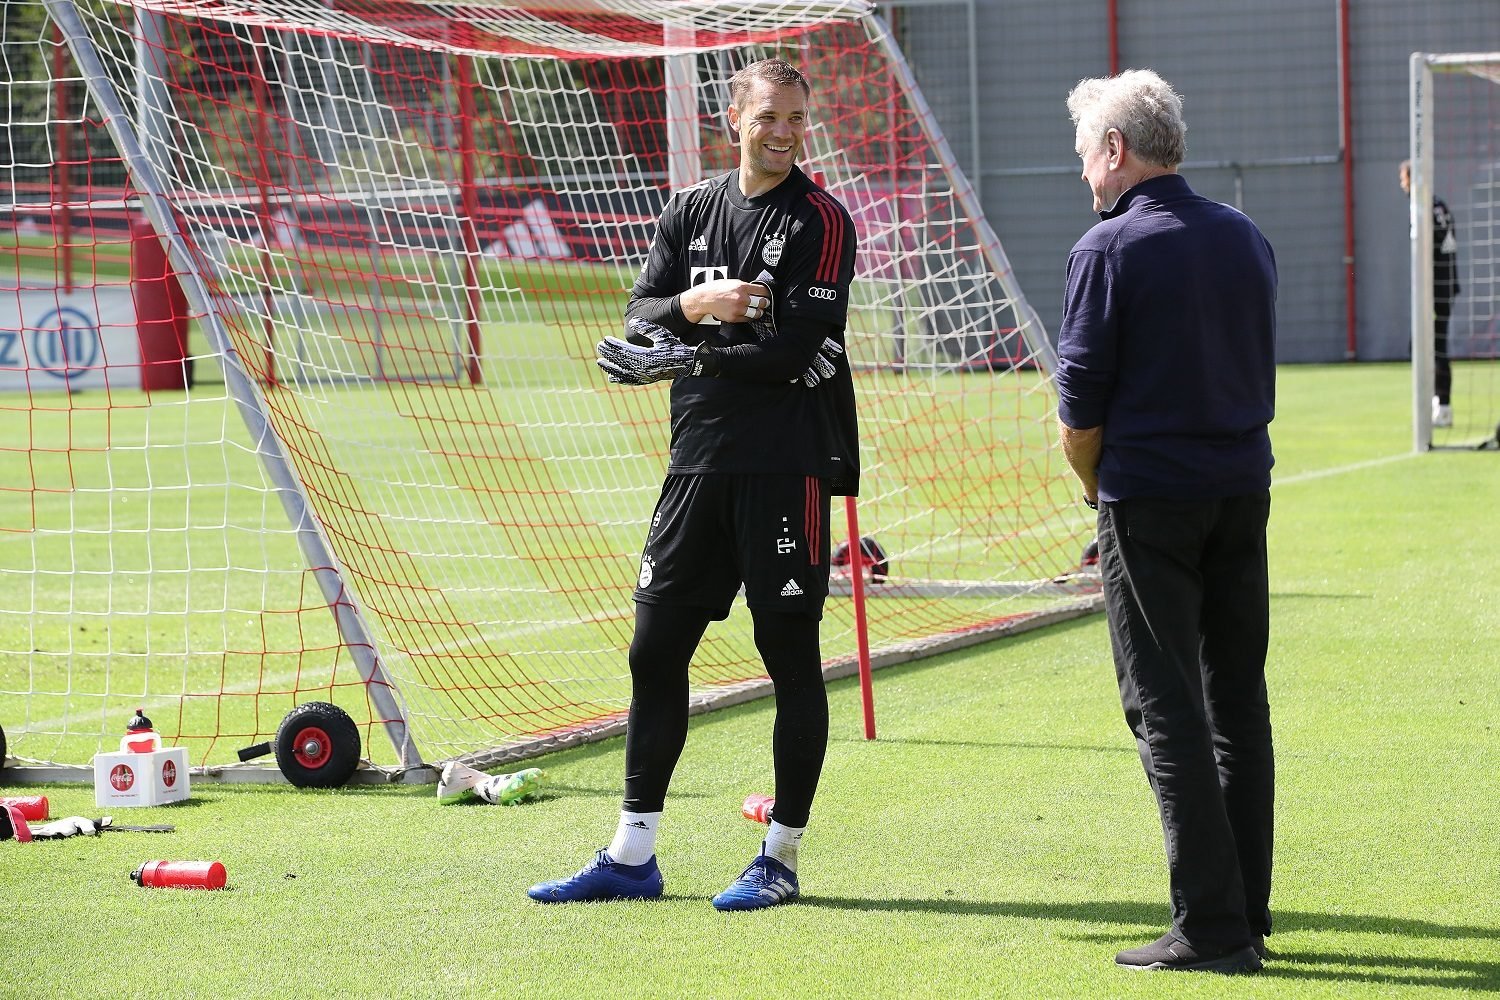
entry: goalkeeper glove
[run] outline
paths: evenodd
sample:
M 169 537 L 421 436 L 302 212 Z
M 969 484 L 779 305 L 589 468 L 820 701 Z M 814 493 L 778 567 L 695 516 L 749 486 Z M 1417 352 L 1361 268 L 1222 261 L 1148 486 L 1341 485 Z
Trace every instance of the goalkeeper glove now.
M 768 272 L 763 270 L 753 283 L 764 287 L 766 303 L 758 317 L 750 321 L 750 327 L 759 342 L 764 342 L 777 336 L 777 330 L 774 312 L 774 279 Z
M 825 338 L 811 364 L 801 377 L 803 384 L 810 388 L 816 387 L 820 382 L 833 376 L 835 372 L 834 360 L 844 354 L 844 348 L 832 338 Z
M 688 375 L 716 375 L 718 370 L 717 360 L 711 347 L 705 344 L 690 348 L 668 329 L 635 316 L 627 321 L 627 339 L 607 337 L 596 345 L 597 364 L 613 384 L 642 385 Z
M 80 835 L 97 836 L 110 826 L 110 817 L 94 820 L 79 816 L 74 816 L 31 827 L 31 834 L 33 840 L 62 839 Z
M 101 831 L 110 828 L 112 821 L 110 817 L 94 820 L 79 816 L 69 817 L 38 825 L 29 825 L 17 807 L 0 806 L 0 841 L 14 839 L 22 843 L 34 840 L 63 839 L 79 835 L 98 836 Z

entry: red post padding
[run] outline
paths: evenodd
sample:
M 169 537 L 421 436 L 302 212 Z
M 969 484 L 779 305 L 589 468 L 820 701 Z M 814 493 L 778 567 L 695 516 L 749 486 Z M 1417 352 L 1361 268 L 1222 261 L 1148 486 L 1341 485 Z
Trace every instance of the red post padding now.
M 866 605 L 864 589 L 865 575 L 865 561 L 858 524 L 855 498 L 849 495 L 846 499 L 846 517 L 849 533 L 850 572 L 857 643 L 858 665 L 865 739 L 870 740 L 876 739 L 873 691 L 871 675 L 872 667 L 868 635 Z
M 146 390 L 182 390 L 190 385 L 187 351 L 188 311 L 186 297 L 170 263 L 164 246 L 148 220 L 137 218 L 131 224 L 131 256 L 132 296 L 136 315 L 141 368 L 141 387 Z

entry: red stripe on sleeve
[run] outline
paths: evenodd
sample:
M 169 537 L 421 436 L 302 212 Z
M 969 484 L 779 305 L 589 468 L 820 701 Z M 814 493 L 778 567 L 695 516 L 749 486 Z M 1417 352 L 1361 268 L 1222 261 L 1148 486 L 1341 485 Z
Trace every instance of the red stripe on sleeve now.
M 814 275 L 814 281 L 821 281 L 827 265 L 828 247 L 828 241 L 827 237 L 830 224 L 826 206 L 815 193 L 808 196 L 811 203 L 818 211 L 824 226 L 824 232 L 820 246 L 820 253 L 818 265 Z
M 831 245 L 828 260 L 828 267 L 824 281 L 829 284 L 837 284 L 839 277 L 839 271 L 842 255 L 842 248 L 846 235 L 846 227 L 843 214 L 835 202 L 830 199 L 830 215 L 834 239 Z
M 841 211 L 831 197 L 821 192 L 814 192 L 807 195 L 819 212 L 824 224 L 824 233 L 819 262 L 814 280 L 826 284 L 837 284 L 845 229 Z

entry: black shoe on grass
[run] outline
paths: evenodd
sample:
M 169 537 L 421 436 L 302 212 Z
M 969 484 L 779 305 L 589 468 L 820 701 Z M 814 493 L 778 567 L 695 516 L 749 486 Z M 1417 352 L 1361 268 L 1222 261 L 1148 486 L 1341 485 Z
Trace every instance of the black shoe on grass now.
M 1225 950 L 1200 950 L 1178 939 L 1169 932 L 1150 944 L 1118 953 L 1115 960 L 1118 965 L 1137 970 L 1203 971 L 1233 974 L 1258 972 L 1262 967 L 1262 961 L 1251 944 Z

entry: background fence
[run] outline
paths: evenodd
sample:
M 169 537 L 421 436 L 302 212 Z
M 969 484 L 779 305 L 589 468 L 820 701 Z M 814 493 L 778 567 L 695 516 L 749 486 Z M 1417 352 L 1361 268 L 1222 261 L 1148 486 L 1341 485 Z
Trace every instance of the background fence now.
M 1093 221 L 1063 100 L 1075 82 L 1116 69 L 1155 68 L 1184 95 L 1189 131 L 1185 175 L 1200 194 L 1238 206 L 1253 217 L 1274 245 L 1281 270 L 1279 356 L 1287 362 L 1400 359 L 1409 356 L 1408 228 L 1406 203 L 1397 182 L 1397 165 L 1408 155 L 1407 60 L 1412 51 L 1484 51 L 1500 49 L 1500 5 L 1490 0 L 1264 0 L 1235 6 L 1212 0 L 909 0 L 882 4 L 963 167 L 979 189 L 987 216 L 1005 242 L 1022 285 L 1054 339 L 1060 317 L 1066 252 Z M 1346 271 L 1346 230 L 1352 230 L 1353 300 L 1352 337 Z M 1341 62 L 1347 50 L 1348 83 L 1341 87 Z M 1346 103 L 1349 141 L 1343 136 Z

